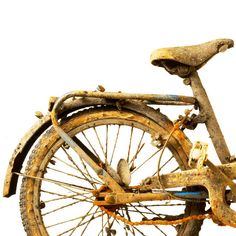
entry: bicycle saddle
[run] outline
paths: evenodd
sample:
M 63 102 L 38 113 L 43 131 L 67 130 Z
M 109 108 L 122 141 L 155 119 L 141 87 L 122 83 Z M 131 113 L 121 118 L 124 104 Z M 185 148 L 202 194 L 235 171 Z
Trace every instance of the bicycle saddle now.
M 163 48 L 155 50 L 151 55 L 151 63 L 156 66 L 163 67 L 171 74 L 176 74 L 182 77 L 186 77 L 191 74 L 191 72 L 200 68 L 209 60 L 215 55 L 219 52 L 224 52 L 225 50 L 234 46 L 234 41 L 230 39 L 215 39 L 217 40 L 210 41 L 202 44 L 190 46 Z

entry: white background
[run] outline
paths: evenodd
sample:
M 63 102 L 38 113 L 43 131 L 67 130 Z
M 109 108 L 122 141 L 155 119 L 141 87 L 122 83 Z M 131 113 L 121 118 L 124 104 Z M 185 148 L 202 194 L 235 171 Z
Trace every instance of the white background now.
M 172 1 L 168 0 L 160 1 L 118 0 L 120 1 L 104 0 L 68 1 L 24 1 L 2 0 L 0 4 L 0 97 L 1 104 L 0 125 L 0 185 L 2 189 L 5 172 L 12 152 L 19 140 L 29 127 L 35 122 L 34 111 L 39 110 L 45 113 L 49 96 L 54 95 L 58 96 L 75 89 L 83 89 L 94 90 L 98 84 L 104 85 L 107 91 L 118 91 L 152 93 L 167 93 L 191 95 L 191 91 L 183 85 L 181 79 L 169 75 L 162 69 L 153 67 L 149 62 L 149 56 L 152 51 L 159 47 L 195 44 L 223 37 L 236 39 L 235 23 L 236 17 L 233 0 L 215 1 L 206 0 L 192 1 L 186 0 Z M 225 53 L 216 56 L 199 72 L 213 105 L 232 153 L 236 153 L 235 100 L 235 81 L 236 49 L 231 49 Z M 19 215 L 18 198 L 19 190 L 16 195 L 8 199 L 0 198 L 0 235 L 25 235 Z M 227 235 L 235 235 L 236 229 L 226 227 L 220 227 L 207 220 L 200 235 L 208 235 L 210 231 L 213 236 Z M 203 138 L 195 135 L 194 140 Z

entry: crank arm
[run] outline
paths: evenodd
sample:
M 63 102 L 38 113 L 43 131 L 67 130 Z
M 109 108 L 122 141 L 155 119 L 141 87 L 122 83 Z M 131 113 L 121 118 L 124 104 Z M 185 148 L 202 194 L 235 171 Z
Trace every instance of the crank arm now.
M 228 184 L 222 177 L 218 172 L 218 170 L 216 174 L 210 167 L 206 167 L 199 170 L 198 169 L 188 170 L 176 173 L 172 173 L 160 176 L 161 181 L 162 185 L 165 189 L 170 188 L 182 187 L 191 186 L 196 186 L 200 185 L 205 187 L 208 191 L 209 199 L 212 211 L 219 220 L 227 225 L 236 226 L 236 212 L 230 208 L 225 199 L 226 188 Z M 222 173 L 232 180 L 236 178 L 236 163 L 231 163 L 229 164 L 224 164 L 217 167 Z M 142 190 L 159 189 L 161 188 L 159 181 L 157 177 L 152 177 L 147 181 L 149 181 L 148 185 L 143 186 Z

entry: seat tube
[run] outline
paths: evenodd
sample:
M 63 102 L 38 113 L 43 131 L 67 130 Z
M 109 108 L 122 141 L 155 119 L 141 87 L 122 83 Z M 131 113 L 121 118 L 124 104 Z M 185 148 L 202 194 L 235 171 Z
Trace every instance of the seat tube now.
M 213 144 L 221 163 L 229 163 L 228 158 L 231 156 L 225 140 L 222 132 L 209 99 L 205 90 L 198 75 L 197 71 L 196 71 L 191 74 L 190 78 L 191 82 L 191 87 L 193 91 L 194 96 L 197 100 L 199 105 L 200 115 L 200 116 L 204 117 L 203 122 L 204 122 L 209 133 Z

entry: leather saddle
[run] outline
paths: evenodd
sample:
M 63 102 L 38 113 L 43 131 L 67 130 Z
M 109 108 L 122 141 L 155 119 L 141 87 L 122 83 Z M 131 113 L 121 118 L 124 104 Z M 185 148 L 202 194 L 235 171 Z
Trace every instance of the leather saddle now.
M 192 72 L 197 70 L 200 68 L 215 55 L 220 52 L 223 52 L 229 48 L 234 47 L 234 41 L 230 39 L 215 39 L 217 40 L 210 41 L 202 44 L 190 46 L 163 48 L 155 50 L 151 55 L 151 63 L 156 66 L 163 67 L 171 74 L 175 74 L 180 76 L 184 78 L 189 76 Z

